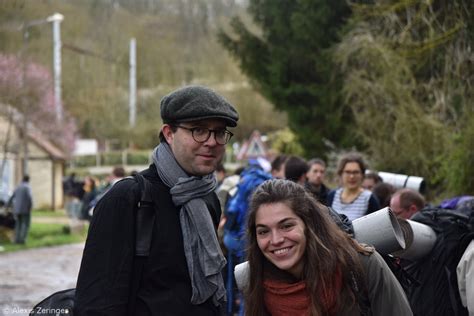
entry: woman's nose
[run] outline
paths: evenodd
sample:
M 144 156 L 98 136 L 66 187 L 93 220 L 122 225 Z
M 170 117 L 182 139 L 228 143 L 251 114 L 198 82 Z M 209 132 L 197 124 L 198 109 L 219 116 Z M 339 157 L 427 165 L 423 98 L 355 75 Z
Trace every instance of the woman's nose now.
M 278 233 L 274 233 L 272 234 L 271 243 L 272 245 L 276 245 L 281 244 L 284 240 L 284 236 L 282 234 Z

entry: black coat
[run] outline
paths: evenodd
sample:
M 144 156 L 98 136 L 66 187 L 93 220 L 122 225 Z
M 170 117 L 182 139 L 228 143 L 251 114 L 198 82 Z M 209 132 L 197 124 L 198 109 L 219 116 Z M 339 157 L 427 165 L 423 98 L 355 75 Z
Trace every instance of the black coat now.
M 132 275 L 131 275 L 134 252 L 133 211 L 136 203 L 139 199 L 138 184 L 132 179 L 126 179 L 114 185 L 100 201 L 95 209 L 84 252 L 77 284 L 75 315 L 81 316 L 104 315 L 118 316 L 127 314 L 127 306 Z M 140 287 L 137 295 L 135 315 L 219 315 L 219 310 L 210 300 L 200 305 L 192 305 L 190 301 L 192 290 L 184 252 L 182 235 L 179 218 L 180 209 L 173 204 L 169 190 L 159 178 L 154 164 L 142 173 L 152 184 L 154 188 L 153 194 L 156 216 L 150 255 L 143 269 Z M 205 197 L 215 228 L 219 221 L 221 212 L 217 196 L 213 193 Z
M 314 197 L 317 200 L 322 204 L 330 206 L 331 205 L 326 204 L 327 202 L 328 195 L 330 191 L 327 186 L 322 183 L 319 188 L 317 188 L 309 182 L 305 182 L 305 187 Z

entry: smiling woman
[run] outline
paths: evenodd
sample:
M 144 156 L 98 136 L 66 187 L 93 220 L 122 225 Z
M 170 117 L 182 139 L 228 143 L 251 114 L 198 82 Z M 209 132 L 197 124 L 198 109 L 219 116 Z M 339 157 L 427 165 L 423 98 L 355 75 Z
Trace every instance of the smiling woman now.
M 363 158 L 359 153 L 353 152 L 342 156 L 338 164 L 337 173 L 340 178 L 342 186 L 337 189 L 332 191 L 328 194 L 327 205 L 332 207 L 337 212 L 346 216 L 351 220 L 353 220 L 376 211 L 380 209 L 380 205 L 378 200 L 369 190 L 365 190 L 362 185 L 366 168 L 366 164 Z
M 406 315 L 413 315 L 402 288 L 381 257 L 371 248 L 360 245 L 336 225 L 322 205 L 317 202 L 302 186 L 287 180 L 276 179 L 264 182 L 255 192 L 252 197 L 248 221 L 248 258 L 250 270 L 249 282 L 244 289 L 246 315 Z
M 305 226 L 302 220 L 294 214 L 294 213 L 285 203 L 279 202 L 278 203 L 261 205 L 256 215 L 256 225 L 257 241 L 258 245 L 266 259 L 282 270 L 286 270 L 296 277 L 301 277 L 303 266 L 303 260 L 301 260 L 305 250 L 306 244 L 306 238 L 304 232 Z

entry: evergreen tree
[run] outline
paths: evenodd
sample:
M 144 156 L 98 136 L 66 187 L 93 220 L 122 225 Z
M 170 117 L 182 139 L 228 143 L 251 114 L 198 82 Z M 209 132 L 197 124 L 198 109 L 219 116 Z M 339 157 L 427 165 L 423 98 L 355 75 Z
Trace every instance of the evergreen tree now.
M 351 11 L 344 0 L 282 0 L 278 1 L 266 0 L 251 0 L 248 10 L 259 30 L 254 32 L 252 25 L 245 25 L 241 18 L 235 16 L 231 22 L 232 32 L 220 31 L 219 36 L 220 43 L 240 62 L 241 69 L 250 79 L 255 87 L 279 110 L 287 112 L 290 127 L 297 135 L 299 140 L 305 149 L 307 155 L 324 155 L 330 144 L 345 147 L 357 144 L 357 138 L 351 137 L 351 129 L 354 121 L 349 108 L 343 106 L 341 95 L 341 80 L 332 59 L 331 48 L 339 39 L 339 35 Z

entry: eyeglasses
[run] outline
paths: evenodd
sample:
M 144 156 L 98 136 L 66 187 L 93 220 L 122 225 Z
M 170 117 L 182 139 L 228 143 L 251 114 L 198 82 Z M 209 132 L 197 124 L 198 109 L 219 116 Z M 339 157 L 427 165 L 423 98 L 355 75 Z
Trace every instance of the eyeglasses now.
M 214 134 L 214 138 L 217 144 L 222 145 L 226 145 L 233 135 L 230 131 L 223 129 L 214 130 L 202 127 L 196 127 L 190 128 L 183 126 L 179 125 L 175 125 L 176 127 L 191 131 L 194 140 L 199 143 L 203 143 L 207 141 L 210 137 L 212 132 Z
M 346 171 L 343 171 L 343 174 L 347 176 L 359 176 L 363 173 L 361 171 L 357 170 L 352 171 L 348 170 L 344 170 Z

